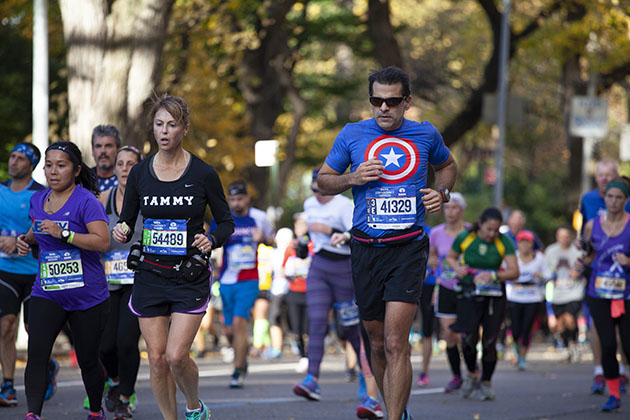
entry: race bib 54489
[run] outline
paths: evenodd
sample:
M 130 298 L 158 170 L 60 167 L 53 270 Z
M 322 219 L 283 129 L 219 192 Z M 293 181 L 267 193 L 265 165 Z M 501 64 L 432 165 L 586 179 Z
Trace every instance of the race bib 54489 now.
M 186 221 L 181 219 L 146 219 L 144 223 L 143 240 L 144 251 L 149 254 L 172 255 L 186 255 L 187 247 L 187 228 Z

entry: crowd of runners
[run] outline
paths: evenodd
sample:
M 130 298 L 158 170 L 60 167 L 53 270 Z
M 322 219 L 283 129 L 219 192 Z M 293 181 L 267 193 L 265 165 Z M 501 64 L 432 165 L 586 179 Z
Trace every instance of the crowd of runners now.
M 0 357 L 2 372 L 0 407 L 19 404 L 15 389 L 16 341 L 20 311 L 28 332 L 25 420 L 40 420 L 46 401 L 54 396 L 59 363 L 51 355 L 59 332 L 68 333 L 87 394 L 84 403 L 88 420 L 132 419 L 137 405 L 135 385 L 140 363 L 139 341 L 142 336 L 148 354 L 151 388 L 164 419 L 178 419 L 176 387 L 186 399 L 185 419 L 209 420 L 210 410 L 199 393 L 199 375 L 195 358 L 206 355 L 210 346 L 235 368 L 225 385 L 237 389 L 247 385 L 248 358 L 280 359 L 292 351 L 299 360 L 296 370 L 306 376 L 292 388 L 295 395 L 320 402 L 321 362 L 333 333 L 346 354 L 347 380 L 358 384 L 357 418 L 413 419 L 406 405 L 414 382 L 410 357 L 415 325 L 420 325 L 422 364 L 415 384 L 429 386 L 430 363 L 436 339 L 443 340 L 452 378 L 443 388 L 464 398 L 496 399 L 491 380 L 499 359 L 509 354 L 516 369 L 527 370 L 527 352 L 536 333 L 547 335 L 571 363 L 581 360 L 579 325 L 586 325 L 594 360 L 592 393 L 609 394 L 601 410 L 615 412 L 628 385 L 630 346 L 630 215 L 627 210 L 630 184 L 611 160 L 597 163 L 595 190 L 585 195 L 580 204 L 583 222 L 576 233 L 570 225 L 557 227 L 556 242 L 545 247 L 535 232 L 527 229 L 525 213 L 488 208 L 466 221 L 466 198 L 453 191 L 458 167 L 438 131 L 428 122 L 417 123 L 403 118 L 412 101 L 408 75 L 393 66 L 369 74 L 369 99 L 373 118 L 344 126 L 324 162 L 312 171 L 311 195 L 290 226 L 275 230 L 266 213 L 251 206 L 247 182 L 235 181 L 224 188 L 215 169 L 182 147 L 190 125 L 190 112 L 184 99 L 165 95 L 156 100 L 149 116 L 158 152 L 146 157 L 136 148 L 124 145 L 118 130 L 109 124 L 95 127 L 91 138 L 95 168 L 88 167 L 74 142 L 54 142 L 42 154 L 32 143 L 15 144 L 9 159 L 9 180 L 0 185 Z M 32 172 L 42 159 L 48 188 L 32 180 Z M 444 223 L 431 227 L 424 222 L 427 212 L 443 216 Z M 427 185 L 429 166 L 434 172 L 435 186 Z M 352 200 L 341 193 L 352 189 Z

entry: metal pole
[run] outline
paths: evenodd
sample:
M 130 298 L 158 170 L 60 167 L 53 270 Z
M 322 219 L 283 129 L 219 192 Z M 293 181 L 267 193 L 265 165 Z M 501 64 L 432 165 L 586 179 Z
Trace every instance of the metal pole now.
M 503 161 L 505 145 L 506 115 L 507 91 L 509 45 L 510 29 L 509 25 L 510 5 L 510 0 L 503 0 L 503 11 L 501 25 L 499 60 L 498 85 L 497 123 L 499 132 L 497 147 L 495 153 L 496 179 L 493 202 L 495 207 L 501 207 L 503 199 L 503 186 L 504 174 Z
M 33 74 L 32 97 L 33 129 L 33 144 L 37 146 L 42 153 L 48 147 L 49 141 L 48 133 L 49 125 L 49 121 L 48 117 L 49 109 L 48 50 L 48 29 L 47 16 L 48 0 L 34 0 L 34 7 L 33 40 Z M 36 171 L 34 171 L 33 176 L 37 181 L 43 184 L 46 182 L 43 170 L 43 158 Z

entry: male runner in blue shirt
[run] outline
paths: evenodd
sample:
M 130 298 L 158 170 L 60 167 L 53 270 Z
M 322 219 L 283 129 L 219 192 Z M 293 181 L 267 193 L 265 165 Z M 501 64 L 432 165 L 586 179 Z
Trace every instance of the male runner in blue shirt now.
M 317 178 L 319 188 L 323 194 L 338 194 L 352 187 L 355 206 L 353 220 L 352 274 L 360 316 L 367 330 L 371 345 L 371 366 L 385 402 L 389 419 L 412 419 L 406 408 L 412 381 L 412 371 L 408 338 L 421 293 L 429 250 L 428 238 L 423 230 L 425 211 L 438 212 L 444 202 L 448 201 L 457 173 L 456 163 L 437 129 L 428 122 L 419 123 L 405 119 L 404 115 L 411 105 L 409 76 L 397 67 L 388 67 L 369 75 L 369 97 L 373 118 L 362 122 L 347 124 L 339 134 Z M 436 190 L 428 188 L 426 184 L 429 165 L 435 170 Z M 350 172 L 344 173 L 349 165 Z

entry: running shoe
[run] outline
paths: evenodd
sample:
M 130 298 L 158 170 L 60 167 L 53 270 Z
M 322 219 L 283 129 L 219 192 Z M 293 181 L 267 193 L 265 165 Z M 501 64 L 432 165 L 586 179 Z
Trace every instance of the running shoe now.
M 401 418 L 401 420 L 413 420 L 413 419 L 409 412 L 407 408 L 406 407 Z
M 46 401 L 53 397 L 55 393 L 57 388 L 56 379 L 59 369 L 59 365 L 55 358 L 51 358 L 49 364 L 49 375 L 48 377 L 49 381 L 48 386 L 45 393 L 44 401 Z
M 230 380 L 229 387 L 232 388 L 242 388 L 244 384 L 244 377 L 246 376 L 247 372 L 247 365 L 243 368 L 235 368 L 234 372 L 231 377 Z
M 344 378 L 345 382 L 349 382 L 348 383 L 356 381 L 358 377 L 357 372 L 355 368 L 348 368 L 346 370 Z
M 281 349 L 276 349 L 271 347 L 267 347 L 269 348 L 266 348 L 262 355 L 262 358 L 266 360 L 270 360 L 279 359 L 282 357 L 282 353 Z
M 0 388 L 0 406 L 17 406 L 17 400 L 16 391 L 10 383 L 4 383 Z
M 130 406 L 130 405 L 129 401 L 124 402 L 120 400 L 119 399 L 115 412 L 114 420 L 122 420 L 129 419 L 133 418 L 133 412 Z
M 308 363 L 309 365 L 308 359 L 307 357 L 303 357 L 301 358 L 300 358 L 296 367 L 295 370 L 298 373 L 306 373 L 308 369 Z
M 525 370 L 527 366 L 527 362 L 525 358 L 521 356 L 521 357 L 518 358 L 517 368 L 519 371 L 523 371 Z
M 89 410 L 90 408 L 89 397 L 85 396 L 87 397 L 84 398 L 83 407 L 85 410 Z M 106 380 L 104 384 L 103 399 L 106 396 L 109 389 L 109 381 Z
M 223 363 L 224 363 L 228 364 L 233 362 L 234 358 L 234 349 L 231 347 L 221 347 L 220 351 L 222 358 Z
M 591 390 L 592 394 L 603 394 L 605 386 L 605 381 L 603 375 L 596 375 L 593 380 L 593 382 Z
M 422 386 L 428 386 L 429 384 L 429 375 L 421 372 L 418 377 L 417 381 L 417 385 Z
M 484 401 L 487 400 L 494 400 L 496 396 L 496 395 L 490 384 L 487 384 L 482 382 L 480 385 L 479 390 L 479 394 L 480 400 Z
M 107 420 L 107 417 L 105 413 L 105 410 L 101 409 L 101 411 L 99 415 L 97 416 L 95 416 L 90 413 L 88 413 L 87 420 Z
M 119 389 L 119 385 L 110 385 L 108 389 L 104 398 L 107 411 L 111 412 L 115 411 L 119 401 L 120 394 Z
M 32 412 L 27 414 L 24 420 L 40 420 L 40 417 Z
M 462 398 L 466 398 L 470 397 L 473 393 L 477 385 L 478 380 L 475 376 L 467 375 L 464 378 L 462 385 L 460 389 L 461 394 Z
M 616 411 L 620 409 L 620 399 L 619 399 L 612 395 L 610 395 L 609 398 L 605 404 L 601 406 L 601 411 L 605 412 L 609 412 Z
M 356 414 L 357 417 L 363 419 L 379 419 L 384 417 L 384 413 L 380 404 L 379 401 L 367 395 L 357 407 Z
M 137 395 L 138 394 L 134 393 L 130 396 L 129 401 L 129 405 L 132 412 L 135 412 L 137 405 Z
M 622 375 L 620 375 L 619 380 L 619 389 L 620 393 L 626 393 L 629 380 L 628 376 Z
M 579 346 L 574 343 L 569 347 L 569 362 L 572 363 L 579 363 L 581 360 L 581 354 Z
M 454 392 L 462 387 L 462 380 L 460 376 L 454 375 L 451 381 L 446 385 L 445 389 L 445 393 L 450 393 Z
M 367 395 L 367 390 L 366 386 L 365 379 L 362 372 L 360 372 L 358 376 L 358 383 L 357 396 L 359 400 L 359 401 L 363 401 L 364 399 Z
M 185 415 L 185 419 L 188 420 L 206 420 L 210 419 L 211 415 L 210 411 L 203 401 L 200 400 L 200 405 L 202 406 L 198 409 L 193 411 L 187 411 Z
M 319 386 L 311 374 L 307 374 L 303 381 L 299 383 L 294 386 L 293 391 L 296 395 L 301 396 L 310 400 L 316 401 L 320 401 L 320 391 Z

